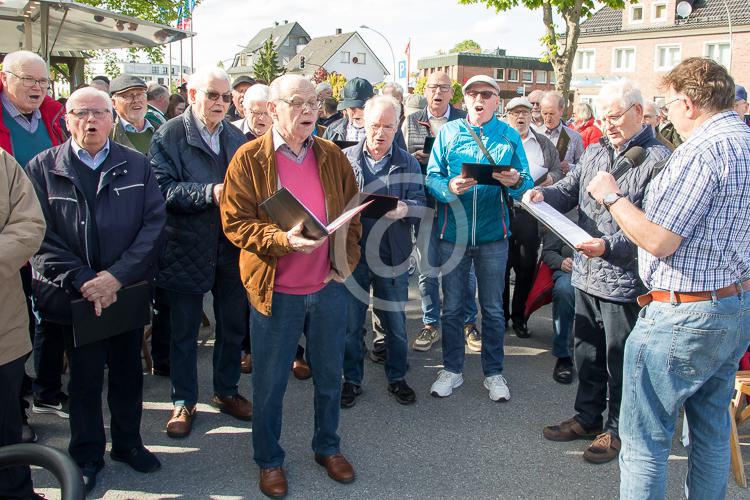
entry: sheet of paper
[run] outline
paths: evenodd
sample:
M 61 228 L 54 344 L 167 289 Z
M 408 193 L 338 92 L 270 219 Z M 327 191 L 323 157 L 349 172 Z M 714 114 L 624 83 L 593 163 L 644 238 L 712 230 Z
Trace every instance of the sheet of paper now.
M 351 209 L 344 212 L 336 219 L 327 226 L 327 229 L 330 235 L 331 234 L 341 227 L 373 202 L 373 200 L 369 201 Z
M 545 202 L 529 203 L 521 202 L 521 205 L 533 216 L 551 230 L 567 244 L 575 249 L 576 245 L 593 238 L 588 233 L 561 213 Z

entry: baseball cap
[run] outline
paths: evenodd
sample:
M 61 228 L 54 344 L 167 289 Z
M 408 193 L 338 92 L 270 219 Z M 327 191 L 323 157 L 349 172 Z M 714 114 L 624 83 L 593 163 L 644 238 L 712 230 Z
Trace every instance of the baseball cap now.
M 110 85 L 110 94 L 113 95 L 127 90 L 133 88 L 140 88 L 147 89 L 147 85 L 144 80 L 136 76 L 124 74 L 113 79 Z
M 485 75 L 476 75 L 467 80 L 462 89 L 464 95 L 468 89 L 473 85 L 477 83 L 484 83 L 488 84 L 494 88 L 498 92 L 500 92 L 500 88 L 495 79 L 489 76 Z
M 371 98 L 374 94 L 373 88 L 369 81 L 359 77 L 355 77 L 346 83 L 341 92 L 341 100 L 339 103 L 337 108 L 339 111 L 350 108 L 363 108 L 366 101 Z
M 748 96 L 747 91 L 745 87 L 741 85 L 736 85 L 735 88 L 735 101 L 738 101 L 743 100 L 747 101 Z

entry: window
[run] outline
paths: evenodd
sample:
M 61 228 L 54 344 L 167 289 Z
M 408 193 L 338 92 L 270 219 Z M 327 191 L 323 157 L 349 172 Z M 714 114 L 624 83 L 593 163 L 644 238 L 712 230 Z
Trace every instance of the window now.
M 667 20 L 667 8 L 666 3 L 657 3 L 653 5 L 653 11 L 652 20 L 655 22 L 663 22 Z
M 627 72 L 631 72 L 635 71 L 635 48 L 618 48 L 614 49 L 613 68 L 614 71 Z
M 582 49 L 577 51 L 574 61 L 574 68 L 575 72 L 594 72 L 595 53 L 595 49 Z
M 164 84 L 164 78 L 159 78 L 157 79 L 159 84 L 162 85 Z
M 525 83 L 532 83 L 533 81 L 533 71 L 529 70 L 523 70 L 522 73 L 522 81 Z
M 495 71 L 495 79 L 501 81 L 505 80 L 505 69 L 503 68 L 496 68 Z
M 550 78 L 549 83 L 553 85 L 556 84 L 556 75 L 554 71 L 550 73 Z
M 707 42 L 704 47 L 704 56 L 728 68 L 731 56 L 730 51 L 730 46 L 729 42 Z
M 678 45 L 669 45 L 667 46 L 656 46 L 655 65 L 655 69 L 658 70 L 667 71 L 671 69 L 679 63 L 681 58 L 681 47 Z
M 547 72 L 543 70 L 537 70 L 536 73 L 536 82 L 539 84 L 546 84 L 547 82 Z
M 364 53 L 356 53 L 356 55 L 352 58 L 351 62 L 354 64 L 366 64 L 366 54 Z
M 508 69 L 508 76 L 507 81 L 512 82 L 518 82 L 519 80 L 519 70 L 515 69 Z
M 505 101 L 504 99 L 500 99 L 499 101 L 498 108 L 496 112 L 496 115 L 500 116 L 500 115 L 504 114 L 504 109 Z
M 155 74 L 153 75 L 159 74 L 159 67 L 157 66 L 152 66 L 151 69 L 151 74 Z
M 643 5 L 636 5 L 631 7 L 630 12 L 630 23 L 639 23 L 643 21 Z
M 340 62 L 343 63 L 350 63 L 350 52 L 346 51 L 342 51 L 341 53 L 341 57 Z

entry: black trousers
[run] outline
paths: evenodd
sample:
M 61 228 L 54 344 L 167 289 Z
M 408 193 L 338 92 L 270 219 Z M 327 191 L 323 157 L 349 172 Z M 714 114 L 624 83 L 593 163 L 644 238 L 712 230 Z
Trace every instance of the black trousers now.
M 132 330 L 104 340 L 78 347 L 73 346 L 72 327 L 43 321 L 45 332 L 64 338 L 69 360 L 70 375 L 69 388 L 70 433 L 69 454 L 79 466 L 87 462 L 100 462 L 103 458 L 106 442 L 102 406 L 102 395 L 105 364 L 108 368 L 108 390 L 107 399 L 110 412 L 110 429 L 113 451 L 126 452 L 133 448 L 142 446 L 140 431 L 142 404 L 143 377 L 140 352 L 144 329 Z
M 171 337 L 170 314 L 168 298 L 168 292 L 161 288 L 156 287 L 154 291 L 152 327 L 151 334 L 151 354 L 153 361 L 155 367 L 162 368 L 166 367 L 170 365 L 170 345 Z
M 509 239 L 508 265 L 506 269 L 505 285 L 503 295 L 503 305 L 506 322 L 509 318 L 519 322 L 525 321 L 525 305 L 533 283 L 534 275 L 538 259 L 538 253 L 540 242 L 537 220 L 523 209 L 516 208 L 510 226 L 512 235 Z M 515 282 L 512 301 L 510 299 L 510 292 L 509 281 L 511 267 L 515 272 Z
M 35 398 L 45 400 L 55 400 L 62 388 L 62 373 L 64 361 L 65 344 L 63 336 L 54 327 L 50 332 L 46 327 L 49 323 L 42 321 L 36 328 L 33 345 L 34 349 L 33 356 L 36 376 L 33 382 L 33 392 Z
M 19 400 L 24 373 L 26 354 L 15 360 L 0 366 L 0 447 L 20 443 L 22 435 L 22 418 Z M 0 498 L 24 498 L 30 496 L 33 492 L 30 470 L 29 466 L 22 466 L 0 469 Z
M 637 320 L 639 307 L 636 303 L 621 303 L 604 300 L 575 289 L 575 320 L 574 325 L 575 347 L 575 360 L 578 372 L 578 384 L 575 404 L 576 418 L 584 427 L 589 428 L 601 425 L 603 421 L 603 412 L 609 407 L 607 419 L 603 426 L 605 430 L 618 436 L 619 418 L 622 390 L 624 347 L 627 339 Z

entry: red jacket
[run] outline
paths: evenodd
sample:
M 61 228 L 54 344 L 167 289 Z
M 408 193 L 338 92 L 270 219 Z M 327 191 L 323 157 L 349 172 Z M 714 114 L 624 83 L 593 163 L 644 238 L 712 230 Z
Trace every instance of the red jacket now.
M 47 129 L 52 142 L 52 146 L 56 146 L 63 143 L 66 139 L 60 120 L 64 113 L 64 109 L 62 105 L 50 97 L 46 95 L 40 107 L 41 119 Z M 0 110 L 0 147 L 13 155 L 12 144 L 9 130 L 4 123 L 2 113 Z M 0 93 L 4 89 L 0 80 Z
M 583 139 L 584 144 L 584 148 L 587 148 L 589 145 L 597 143 L 602 134 L 601 130 L 594 124 L 594 118 L 590 118 L 590 119 L 580 125 L 575 127 L 576 131 L 580 133 Z

